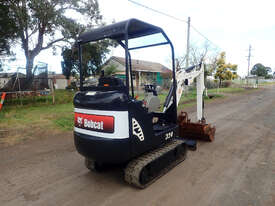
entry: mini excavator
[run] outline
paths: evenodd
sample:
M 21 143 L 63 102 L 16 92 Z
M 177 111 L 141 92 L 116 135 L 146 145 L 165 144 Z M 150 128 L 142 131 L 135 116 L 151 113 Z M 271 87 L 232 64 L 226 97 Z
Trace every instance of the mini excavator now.
M 85 164 L 88 169 L 94 171 L 99 171 L 105 165 L 125 165 L 124 178 L 126 182 L 140 188 L 145 188 L 185 159 L 187 151 L 186 139 L 200 139 L 210 141 L 214 141 L 215 127 L 205 123 L 203 115 L 204 67 L 202 63 L 201 64 L 177 71 L 175 67 L 174 52 L 173 44 L 165 33 L 161 28 L 141 21 L 136 19 L 131 19 L 120 22 L 94 29 L 79 36 L 78 41 L 80 76 L 80 91 L 75 94 L 74 101 L 74 110 L 75 114 L 74 129 L 74 139 L 76 148 L 79 153 L 85 157 Z M 131 55 L 129 51 L 163 45 L 170 45 L 172 61 L 172 74 L 171 87 L 164 103 L 162 112 L 158 112 L 159 104 L 156 88 L 152 86 L 147 86 L 145 90 L 147 101 L 137 100 L 135 96 L 132 73 Z M 85 80 L 82 74 L 82 45 L 90 42 L 99 41 L 107 38 L 116 41 L 125 51 L 125 81 L 115 77 L 101 75 L 96 85 L 90 85 L 84 84 Z M 193 78 L 197 78 L 197 116 L 198 122 L 192 123 L 188 118 L 187 113 L 181 113 L 178 115 L 177 107 L 185 84 L 186 86 Z M 140 46 L 130 46 L 131 40 L 155 34 L 161 35 L 165 41 L 157 43 Z

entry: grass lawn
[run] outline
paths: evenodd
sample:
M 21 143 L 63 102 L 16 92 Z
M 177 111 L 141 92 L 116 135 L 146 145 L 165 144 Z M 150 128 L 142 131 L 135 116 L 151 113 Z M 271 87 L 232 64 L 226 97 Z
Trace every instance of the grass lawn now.
M 207 90 L 209 94 L 214 93 L 238 93 L 243 92 L 246 90 L 243 88 L 234 88 L 228 87 L 230 88 L 221 88 L 209 89 Z
M 260 85 L 274 85 L 275 83 L 275 81 L 271 81 L 273 82 L 262 82 L 258 84 Z
M 73 101 L 74 92 L 62 90 L 57 90 L 55 98 L 57 103 L 53 105 L 51 96 L 43 97 L 36 97 L 38 101 L 32 101 L 34 100 L 25 98 L 23 102 L 23 106 L 17 106 L 21 104 L 14 105 L 17 102 L 5 102 L 3 109 L 0 113 L 0 144 L 11 145 L 26 139 L 36 138 L 45 134 L 57 134 L 61 132 L 73 130 L 73 121 L 74 117 L 72 99 Z M 186 96 L 182 95 L 178 109 L 181 110 L 192 105 L 196 104 L 196 91 L 190 91 Z M 222 88 L 218 90 L 221 93 L 235 93 L 244 91 L 244 88 Z M 213 94 L 215 98 L 223 97 L 223 94 L 215 94 L 217 89 L 211 89 L 207 92 Z M 164 103 L 167 92 L 159 95 L 162 104 Z M 206 101 L 212 101 L 208 98 L 205 98 Z M 142 94 L 139 99 L 143 98 Z
M 65 103 L 67 104 L 47 105 L 33 106 L 11 107 L 3 109 L 0 113 L 0 144 L 12 145 L 16 143 L 25 139 L 30 139 L 41 136 L 49 134 L 49 133 L 56 134 L 63 131 L 68 131 L 72 130 L 73 126 L 73 107 L 72 103 Z M 6 136 L 9 138 L 2 138 Z
M 35 137 L 43 136 L 49 134 L 57 134 L 63 131 L 71 131 L 73 126 L 73 106 L 72 102 L 74 94 L 74 92 L 62 90 L 56 90 L 55 100 L 56 104 L 54 106 L 52 103 L 52 96 L 47 96 L 35 97 L 35 99 L 32 97 L 28 97 L 22 98 L 23 106 L 20 106 L 20 100 L 18 99 L 5 101 L 2 111 L 0 111 L 0 144 L 8 145 L 12 145 L 25 139 L 31 139 Z
M 36 106 L 51 105 L 53 101 L 53 99 L 52 95 L 46 95 L 48 96 L 24 97 L 16 99 L 15 98 L 11 99 L 6 99 L 5 102 L 6 105 L 13 106 L 21 105 L 22 102 L 22 105 L 32 106 Z M 56 90 L 55 93 L 55 103 L 57 104 L 61 104 L 68 103 L 72 102 L 75 92 L 74 91 L 64 90 Z
M 65 103 L 67 104 L 50 105 L 34 106 L 30 106 L 14 107 L 6 109 L 5 111 L 0 113 L 0 123 L 1 127 L 5 126 L 10 127 L 17 126 L 15 127 L 20 127 L 24 128 L 31 124 L 32 125 L 41 125 L 41 126 L 53 129 L 57 125 L 64 125 L 61 127 L 67 128 L 64 123 L 67 120 L 71 119 L 73 112 L 73 107 L 72 103 Z

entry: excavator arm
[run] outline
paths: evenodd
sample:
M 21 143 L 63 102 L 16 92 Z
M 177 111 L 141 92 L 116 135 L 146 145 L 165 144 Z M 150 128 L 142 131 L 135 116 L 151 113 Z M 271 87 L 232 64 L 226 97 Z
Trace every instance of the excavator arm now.
M 179 130 L 179 137 L 196 140 L 210 141 L 214 141 L 214 139 L 216 128 L 211 126 L 210 124 L 206 124 L 206 119 L 205 121 L 204 114 L 203 93 L 205 88 L 204 83 L 204 65 L 203 63 L 190 67 L 184 70 L 182 69 L 176 72 L 177 87 L 175 88 L 171 87 L 170 89 L 164 105 L 164 112 L 172 106 L 173 98 L 173 89 L 176 89 L 177 107 L 181 97 L 186 84 L 187 85 L 196 78 L 197 108 L 197 122 L 192 122 L 188 118 L 188 114 L 182 111 L 179 115 L 177 121 Z
M 193 81 L 196 77 L 197 79 L 196 83 L 197 91 L 197 120 L 200 121 L 203 119 L 203 92 L 205 88 L 204 83 L 204 65 L 202 62 L 201 64 L 195 65 L 190 67 L 185 70 L 186 69 L 181 69 L 176 72 L 177 87 L 176 90 L 177 106 L 178 106 L 180 99 L 185 88 L 185 85 L 189 85 L 189 83 Z M 164 104 L 164 112 L 172 105 L 173 99 L 173 88 L 174 90 L 173 85 L 170 89 L 167 97 Z

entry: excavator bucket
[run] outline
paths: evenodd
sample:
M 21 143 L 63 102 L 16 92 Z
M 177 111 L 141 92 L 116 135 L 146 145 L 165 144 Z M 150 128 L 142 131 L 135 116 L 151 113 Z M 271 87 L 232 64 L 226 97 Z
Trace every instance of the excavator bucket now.
M 216 129 L 214 125 L 212 128 L 210 124 L 206 124 L 205 120 L 201 121 L 195 123 L 190 121 L 190 119 L 188 119 L 188 115 L 187 113 L 182 111 L 178 117 L 177 121 L 179 128 L 179 137 L 181 137 L 187 139 L 199 140 L 212 142 L 213 140 L 214 142 L 215 133 Z

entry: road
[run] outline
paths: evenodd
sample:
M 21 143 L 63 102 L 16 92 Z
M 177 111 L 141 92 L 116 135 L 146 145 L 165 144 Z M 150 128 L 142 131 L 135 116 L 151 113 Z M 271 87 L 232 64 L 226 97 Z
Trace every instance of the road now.
M 18 145 L 0 149 L 0 206 L 41 205 L 49 206 L 54 205 L 103 205 L 139 205 L 187 205 L 198 206 L 205 205 L 242 206 L 275 205 L 275 85 L 262 90 L 218 100 L 207 104 L 206 109 L 207 120 L 217 127 L 216 140 L 212 143 L 199 143 L 197 151 L 188 153 L 187 159 L 148 188 L 142 190 L 134 188 L 124 183 L 122 170 L 118 168 L 99 174 L 89 172 L 84 166 L 83 159 L 75 150 L 71 133 L 55 136 L 45 134 L 44 138 L 28 141 Z

